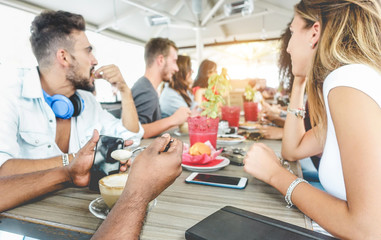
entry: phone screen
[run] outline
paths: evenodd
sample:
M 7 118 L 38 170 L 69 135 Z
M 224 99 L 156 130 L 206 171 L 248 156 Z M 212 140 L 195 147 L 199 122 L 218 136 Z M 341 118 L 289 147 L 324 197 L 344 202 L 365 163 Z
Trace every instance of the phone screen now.
M 120 161 L 116 160 L 111 157 L 111 153 L 115 150 L 123 148 L 124 144 L 124 139 L 120 138 L 113 137 L 101 135 L 97 144 L 95 150 L 93 165 L 90 171 L 91 174 L 89 188 L 92 190 L 99 191 L 98 181 L 105 176 L 120 172 L 119 171 L 120 165 Z
M 232 177 L 216 175 L 206 174 L 197 174 L 193 180 L 196 181 L 213 183 L 217 183 L 231 185 L 238 185 L 239 181 L 240 183 L 240 178 L 236 177 Z

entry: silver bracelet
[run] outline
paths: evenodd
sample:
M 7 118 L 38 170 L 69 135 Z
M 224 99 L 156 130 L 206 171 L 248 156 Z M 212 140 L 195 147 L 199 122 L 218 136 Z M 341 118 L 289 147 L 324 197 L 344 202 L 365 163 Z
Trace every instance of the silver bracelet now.
M 287 190 L 287 192 L 285 196 L 285 200 L 287 204 L 287 208 L 291 208 L 293 205 L 291 198 L 292 193 L 295 188 L 298 184 L 303 182 L 308 184 L 309 183 L 305 180 L 301 178 L 298 178 L 294 180 L 290 185 Z
M 69 155 L 66 153 L 65 152 L 62 156 L 62 162 L 63 166 L 65 166 L 69 165 Z
M 305 108 L 292 109 L 288 107 L 287 109 L 287 113 L 291 113 L 293 114 L 298 118 L 304 119 L 305 118 L 305 114 L 306 114 Z

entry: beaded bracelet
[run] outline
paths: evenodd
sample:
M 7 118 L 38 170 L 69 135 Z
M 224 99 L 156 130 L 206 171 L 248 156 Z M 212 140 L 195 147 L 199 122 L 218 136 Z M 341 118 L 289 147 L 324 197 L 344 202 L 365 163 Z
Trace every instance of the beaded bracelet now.
M 305 180 L 301 178 L 298 178 L 294 180 L 290 185 L 287 190 L 287 192 L 285 196 L 285 200 L 287 204 L 287 208 L 291 208 L 293 205 L 291 198 L 292 193 L 296 186 L 300 183 L 304 182 L 308 184 L 309 183 Z
M 288 113 L 292 113 L 293 114 L 297 117 L 301 119 L 304 119 L 305 118 L 305 114 L 306 114 L 305 108 L 292 109 L 288 107 L 287 110 Z

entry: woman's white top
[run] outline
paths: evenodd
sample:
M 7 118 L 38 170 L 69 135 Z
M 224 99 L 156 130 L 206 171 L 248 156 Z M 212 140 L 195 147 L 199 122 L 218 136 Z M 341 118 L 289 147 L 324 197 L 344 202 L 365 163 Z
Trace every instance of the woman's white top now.
M 368 66 L 360 64 L 351 64 L 353 65 L 348 65 L 338 68 L 328 75 L 324 82 L 323 91 L 327 117 L 327 135 L 324 149 L 319 168 L 319 179 L 325 190 L 332 195 L 343 200 L 346 200 L 346 192 L 341 161 L 340 152 L 330 112 L 328 101 L 328 95 L 331 89 L 341 86 L 351 87 L 360 90 L 371 98 L 381 107 L 381 74 L 372 68 Z M 353 126 L 359 126 L 355 122 Z

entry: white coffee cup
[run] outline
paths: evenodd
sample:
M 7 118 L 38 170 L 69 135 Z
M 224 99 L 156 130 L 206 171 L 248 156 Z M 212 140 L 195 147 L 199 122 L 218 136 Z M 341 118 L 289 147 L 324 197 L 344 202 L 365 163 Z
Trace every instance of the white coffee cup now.
M 104 177 L 103 178 L 99 180 L 99 186 L 100 192 L 104 202 L 105 202 L 107 206 L 111 209 L 119 198 L 119 197 L 122 193 L 125 186 L 128 178 L 128 174 L 126 173 L 117 173 L 119 174 L 114 174 Z
M 126 173 L 117 173 L 119 174 L 114 174 L 107 176 L 106 176 L 99 180 L 99 187 L 102 198 L 105 203 L 109 208 L 110 209 L 114 206 L 117 201 L 122 193 L 126 184 L 128 178 L 128 174 Z M 150 202 L 148 206 L 147 211 L 151 210 L 154 206 L 156 206 L 157 201 L 155 198 L 154 200 Z

